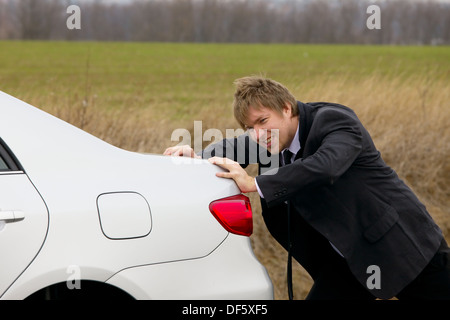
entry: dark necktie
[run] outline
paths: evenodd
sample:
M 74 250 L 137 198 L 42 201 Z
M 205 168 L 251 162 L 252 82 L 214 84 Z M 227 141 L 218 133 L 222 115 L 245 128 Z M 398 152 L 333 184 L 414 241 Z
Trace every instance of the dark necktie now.
M 292 159 L 293 153 L 288 149 L 284 151 L 283 154 L 284 165 L 287 165 L 292 163 Z
M 293 296 L 292 273 L 292 257 L 291 248 L 292 250 L 291 228 L 290 205 L 289 201 L 286 201 L 287 206 L 288 228 L 288 252 L 287 275 L 287 280 L 288 292 L 289 300 L 293 300 Z M 293 153 L 288 149 L 283 152 L 283 157 L 284 165 L 288 165 L 292 163 L 292 159 Z

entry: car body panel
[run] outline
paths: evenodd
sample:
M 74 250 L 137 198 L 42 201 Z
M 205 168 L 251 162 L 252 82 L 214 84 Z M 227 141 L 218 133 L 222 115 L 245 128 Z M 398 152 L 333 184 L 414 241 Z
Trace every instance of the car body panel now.
M 217 178 L 214 174 L 221 169 L 201 159 L 142 154 L 119 149 L 55 117 L 0 91 L 0 136 L 18 159 L 29 179 L 39 192 L 45 202 L 50 217 L 45 242 L 38 255 L 2 298 L 23 298 L 37 290 L 53 283 L 66 281 L 70 276 L 70 266 L 78 266 L 83 279 L 105 281 L 118 272 L 131 267 L 203 258 L 209 255 L 224 241 L 228 234 L 209 212 L 209 203 L 214 200 L 240 193 L 233 180 Z M 106 195 L 135 195 L 136 210 L 144 210 L 137 197 L 141 197 L 147 202 L 150 215 L 123 213 L 128 225 L 124 223 L 123 227 L 130 231 L 123 232 L 121 225 L 113 227 L 112 237 L 105 233 L 102 227 L 105 211 L 99 210 L 99 200 Z M 112 201 L 107 215 L 116 219 L 115 205 Z M 143 229 L 139 226 L 141 222 L 148 225 Z M 0 243 L 0 250 L 6 244 Z
M 12 220 L 0 221 L 0 256 L 2 260 L 2 265 L 0 275 L 0 296 L 19 276 L 33 260 L 38 253 L 43 243 L 47 233 L 48 221 L 48 213 L 45 204 L 34 187 L 25 174 L 15 173 L 17 174 L 0 174 L 0 192 L 1 214 L 20 211 L 23 216 L 15 221 Z
M 202 258 L 163 264 L 149 265 L 126 269 L 116 274 L 107 281 L 107 283 L 123 288 L 137 299 L 178 299 L 182 300 L 209 299 L 223 299 L 236 300 L 252 298 L 256 300 L 273 299 L 273 289 L 265 268 L 254 258 L 250 264 L 247 256 L 254 256 L 248 237 L 230 234 L 219 247 L 209 255 Z M 150 288 L 144 291 L 140 288 Z

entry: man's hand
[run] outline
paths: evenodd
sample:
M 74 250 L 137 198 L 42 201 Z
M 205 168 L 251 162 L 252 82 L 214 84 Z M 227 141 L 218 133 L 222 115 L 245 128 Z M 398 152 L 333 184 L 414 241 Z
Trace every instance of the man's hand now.
M 184 145 L 182 146 L 176 146 L 167 148 L 164 152 L 163 155 L 172 156 L 181 156 L 195 158 L 200 159 L 201 157 L 195 154 L 194 150 L 188 145 Z
M 213 157 L 207 160 L 211 163 L 215 164 L 229 171 L 230 172 L 219 172 L 215 175 L 219 177 L 233 179 L 239 187 L 240 191 L 244 193 L 253 192 L 257 192 L 255 181 L 255 179 L 247 174 L 247 173 L 238 163 L 231 160 L 227 158 Z

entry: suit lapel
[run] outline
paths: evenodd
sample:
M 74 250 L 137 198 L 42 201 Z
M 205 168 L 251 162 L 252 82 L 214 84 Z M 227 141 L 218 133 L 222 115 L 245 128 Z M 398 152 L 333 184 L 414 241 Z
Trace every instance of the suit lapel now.
M 313 118 L 312 115 L 312 108 L 308 105 L 298 101 L 297 106 L 299 110 L 299 137 L 301 149 L 300 150 L 296 155 L 295 160 L 296 160 L 303 157 L 303 152 L 305 148 L 307 139 L 312 123 Z

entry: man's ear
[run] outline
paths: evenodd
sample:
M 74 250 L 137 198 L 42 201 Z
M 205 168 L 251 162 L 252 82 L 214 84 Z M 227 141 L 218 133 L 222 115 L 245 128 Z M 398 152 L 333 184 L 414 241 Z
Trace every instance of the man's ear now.
M 290 103 L 286 102 L 285 103 L 285 104 L 283 108 L 283 113 L 287 114 L 287 115 L 292 117 L 292 107 Z

